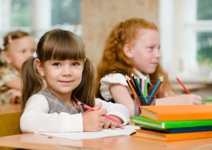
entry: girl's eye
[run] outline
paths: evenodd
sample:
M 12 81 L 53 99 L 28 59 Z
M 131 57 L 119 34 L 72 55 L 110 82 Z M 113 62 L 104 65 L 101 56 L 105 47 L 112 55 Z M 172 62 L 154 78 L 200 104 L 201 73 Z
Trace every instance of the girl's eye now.
M 81 64 L 78 62 L 73 62 L 72 65 L 75 66 L 79 66 Z
M 27 51 L 25 50 L 21 50 L 21 53 L 25 53 Z
M 152 50 L 155 48 L 153 47 L 148 47 Z
M 147 47 L 146 50 L 150 52 L 153 51 L 154 48 L 152 47 Z
M 61 63 L 57 62 L 53 63 L 53 66 L 57 66 L 55 67 L 61 66 Z

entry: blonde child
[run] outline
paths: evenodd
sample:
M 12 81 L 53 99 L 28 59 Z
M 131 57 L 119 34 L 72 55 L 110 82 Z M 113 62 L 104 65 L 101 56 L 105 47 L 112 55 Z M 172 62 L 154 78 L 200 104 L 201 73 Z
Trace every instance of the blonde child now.
M 58 29 L 54 29 L 44 34 L 38 43 L 36 53 L 25 62 L 22 69 L 23 91 L 23 113 L 20 120 L 21 132 L 71 132 L 94 131 L 98 131 L 104 128 L 123 128 L 123 126 L 129 122 L 129 112 L 126 106 L 119 104 L 108 103 L 99 99 L 95 99 L 94 82 L 94 69 L 89 59 L 86 57 L 83 43 L 76 35 L 69 31 Z M 95 111 L 84 110 L 81 105 L 78 105 L 78 101 L 95 108 Z M 106 118 L 104 114 L 111 116 L 115 119 L 119 120 L 122 124 L 113 121 Z M 46 88 L 43 88 L 43 79 L 46 83 Z
M 118 23 L 111 32 L 106 42 L 102 57 L 98 65 L 97 72 L 96 89 L 97 97 L 101 97 L 107 101 L 113 100 L 117 103 L 123 104 L 128 107 L 131 115 L 134 115 L 134 102 L 131 96 L 131 91 L 128 86 L 125 75 L 131 76 L 132 73 L 139 77 L 147 78 L 149 86 L 148 89 L 148 95 L 151 92 L 159 77 L 164 76 L 164 80 L 156 96 L 156 105 L 173 105 L 186 104 L 184 105 L 201 104 L 203 99 L 200 96 L 191 94 L 185 94 L 177 95 L 172 88 L 167 75 L 160 65 L 160 60 L 161 56 L 160 49 L 160 37 L 158 29 L 154 24 L 144 19 L 140 18 L 132 18 L 119 23 Z
M 24 31 L 18 30 L 11 32 L 7 33 L 4 38 L 3 45 L 0 51 L 1 60 L 0 61 L 0 99 L 2 103 L 14 102 L 20 102 L 21 100 L 21 84 L 20 73 L 21 67 L 24 61 L 35 52 L 35 42 L 32 36 L 28 33 Z

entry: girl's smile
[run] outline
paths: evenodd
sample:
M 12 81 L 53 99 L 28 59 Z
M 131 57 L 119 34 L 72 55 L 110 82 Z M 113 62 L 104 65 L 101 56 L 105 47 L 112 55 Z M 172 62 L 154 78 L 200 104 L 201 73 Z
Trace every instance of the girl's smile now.
M 68 85 L 68 86 L 72 84 L 74 81 L 75 80 L 68 80 L 70 81 L 64 80 L 59 80 L 58 82 L 62 84 L 60 85 L 66 85 L 64 86 Z

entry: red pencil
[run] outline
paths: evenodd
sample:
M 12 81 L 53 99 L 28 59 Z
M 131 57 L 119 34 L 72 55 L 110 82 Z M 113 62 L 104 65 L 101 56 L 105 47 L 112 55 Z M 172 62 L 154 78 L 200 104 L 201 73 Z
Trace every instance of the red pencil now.
M 95 111 L 93 110 L 95 109 L 79 101 L 78 102 L 77 104 L 82 106 L 87 109 L 91 111 Z M 104 116 L 109 119 L 119 124 L 121 124 L 121 122 L 119 120 L 105 114 L 102 116 Z
M 190 94 L 190 92 L 180 80 L 179 78 L 176 78 L 177 80 L 182 86 L 187 94 Z

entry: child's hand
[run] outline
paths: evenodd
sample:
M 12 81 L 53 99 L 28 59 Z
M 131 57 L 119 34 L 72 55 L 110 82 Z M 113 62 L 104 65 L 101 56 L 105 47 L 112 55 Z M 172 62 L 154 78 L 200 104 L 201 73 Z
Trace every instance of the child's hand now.
M 176 102 L 178 102 L 179 104 L 194 105 L 192 104 L 199 105 L 203 103 L 203 101 L 202 97 L 198 96 L 199 95 L 189 94 L 182 94 L 174 97 L 176 97 Z
M 104 109 L 101 109 L 102 105 L 102 103 L 99 103 L 98 105 L 93 108 L 96 110 L 92 111 L 86 111 L 86 112 L 82 114 L 83 120 L 83 130 L 86 131 L 100 131 L 105 123 L 106 119 L 103 115 L 107 113 L 108 112 Z
M 21 91 L 13 89 L 10 89 L 7 93 L 8 97 L 9 96 L 11 104 L 12 103 L 21 103 L 22 96 L 21 95 Z
M 157 99 L 156 104 L 157 105 L 168 105 L 166 104 L 171 105 L 199 105 L 203 103 L 203 101 L 202 97 L 197 95 L 191 94 L 182 94 L 174 96 L 173 96 Z
M 112 128 L 110 129 L 120 128 L 124 128 L 124 125 L 120 124 L 117 123 L 111 120 L 106 118 L 106 122 L 105 120 L 103 127 L 105 129 Z M 121 121 L 123 120 L 119 120 L 121 119 L 115 116 L 112 116 L 112 117 Z

